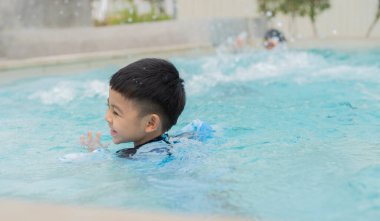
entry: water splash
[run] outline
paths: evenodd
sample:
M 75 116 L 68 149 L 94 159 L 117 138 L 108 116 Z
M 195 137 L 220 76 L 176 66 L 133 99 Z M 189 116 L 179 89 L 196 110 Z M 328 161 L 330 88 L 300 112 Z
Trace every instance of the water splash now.
M 234 54 L 236 53 L 219 53 L 218 56 L 209 57 L 205 57 L 196 61 L 198 66 L 201 67 L 200 70 L 195 69 L 196 73 L 192 72 L 192 70 L 188 70 L 186 74 L 193 76 L 186 81 L 187 91 L 192 94 L 200 94 L 208 91 L 215 87 L 231 82 L 240 83 L 245 83 L 263 80 L 278 80 L 285 77 L 291 79 L 298 84 L 302 84 L 328 80 L 326 79 L 347 80 L 366 80 L 375 82 L 379 82 L 378 74 L 379 68 L 376 64 L 372 65 L 362 65 L 356 60 L 345 54 L 338 54 L 336 58 L 332 58 L 330 54 L 326 52 L 322 53 L 318 51 L 313 52 L 297 51 L 293 51 L 283 49 L 271 52 L 249 52 Z M 344 62 L 351 59 L 354 62 Z
M 273 53 L 263 52 L 252 55 L 253 54 L 223 54 L 217 57 L 201 59 L 202 73 L 193 76 L 187 83 L 188 91 L 195 94 L 204 92 L 204 91 L 221 84 L 231 82 L 247 82 L 289 75 L 293 75 L 300 72 L 300 70 L 308 69 L 326 63 L 324 59 L 318 56 L 304 52 L 296 52 L 278 51 Z M 245 63 L 245 65 L 241 65 L 241 63 Z
M 94 97 L 98 96 L 103 97 L 108 97 L 108 84 L 104 82 L 97 80 L 82 83 L 75 81 L 65 81 L 57 83 L 56 85 L 49 89 L 43 90 L 38 91 L 29 96 L 28 98 L 34 100 L 39 100 L 41 103 L 49 105 L 55 104 L 62 105 L 69 103 L 76 99 L 81 99 Z
M 36 99 L 40 100 L 43 104 L 64 104 L 69 102 L 73 100 L 76 94 L 74 89 L 71 85 L 70 82 L 61 82 L 57 84 L 57 85 L 50 89 L 46 90 L 38 91 L 30 96 L 29 95 L 29 99 Z

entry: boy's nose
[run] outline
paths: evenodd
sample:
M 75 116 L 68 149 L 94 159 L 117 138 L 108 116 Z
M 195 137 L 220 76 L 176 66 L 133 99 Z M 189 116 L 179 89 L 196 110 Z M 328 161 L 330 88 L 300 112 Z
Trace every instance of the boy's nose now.
M 105 114 L 104 119 L 109 123 L 113 122 L 112 121 L 112 118 L 110 113 L 110 109 L 108 109 Z

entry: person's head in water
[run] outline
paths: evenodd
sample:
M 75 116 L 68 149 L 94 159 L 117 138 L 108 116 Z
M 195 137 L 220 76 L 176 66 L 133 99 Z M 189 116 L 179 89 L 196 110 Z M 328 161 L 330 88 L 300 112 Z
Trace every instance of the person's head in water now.
M 279 31 L 275 29 L 270 29 L 265 33 L 264 40 L 264 45 L 266 48 L 266 49 L 270 50 L 274 48 L 279 44 L 285 42 L 286 42 L 286 40 L 283 34 Z
M 183 82 L 175 66 L 166 60 L 154 58 L 145 58 L 130 64 L 118 71 L 111 77 L 108 102 L 108 109 L 106 113 L 105 118 L 109 125 L 112 139 L 115 144 L 127 142 L 134 142 L 135 146 L 143 144 L 163 134 L 176 124 L 177 120 L 184 108 L 186 100 Z

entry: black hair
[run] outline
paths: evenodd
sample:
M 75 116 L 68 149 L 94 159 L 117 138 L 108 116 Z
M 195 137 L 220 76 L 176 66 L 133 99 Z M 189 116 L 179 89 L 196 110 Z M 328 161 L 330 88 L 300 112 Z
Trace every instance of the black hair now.
M 272 29 L 268 30 L 265 34 L 264 39 L 267 40 L 274 38 L 275 38 L 280 42 L 286 42 L 286 38 L 285 37 L 281 32 L 276 29 Z
M 110 88 L 122 94 L 125 98 L 130 99 L 136 102 L 140 108 L 141 112 L 140 115 L 144 116 L 147 114 L 156 113 L 161 117 L 163 129 L 165 131 L 169 130 L 172 126 L 176 124 L 179 116 L 182 112 L 186 103 L 186 99 L 183 81 L 180 77 L 177 69 L 172 63 L 166 60 L 155 58 L 145 58 L 132 63 L 116 72 L 110 79 Z

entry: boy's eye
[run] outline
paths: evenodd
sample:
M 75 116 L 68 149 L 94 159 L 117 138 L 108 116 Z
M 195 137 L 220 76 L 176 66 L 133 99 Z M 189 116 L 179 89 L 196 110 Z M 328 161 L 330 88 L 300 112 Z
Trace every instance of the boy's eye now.
M 119 114 L 115 111 L 113 111 L 113 114 L 117 116 L 119 116 Z

